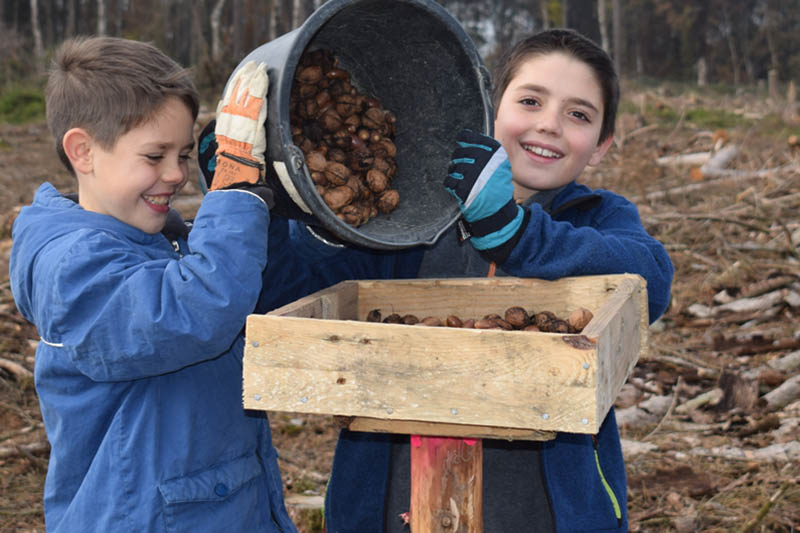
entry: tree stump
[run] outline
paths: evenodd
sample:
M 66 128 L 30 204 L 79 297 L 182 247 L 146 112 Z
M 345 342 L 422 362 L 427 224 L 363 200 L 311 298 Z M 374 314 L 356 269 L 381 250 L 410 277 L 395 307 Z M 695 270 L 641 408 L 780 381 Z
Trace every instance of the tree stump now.
M 411 480 L 410 533 L 482 533 L 482 441 L 478 439 L 468 439 L 448 437 L 428 437 L 413 435 L 411 439 Z

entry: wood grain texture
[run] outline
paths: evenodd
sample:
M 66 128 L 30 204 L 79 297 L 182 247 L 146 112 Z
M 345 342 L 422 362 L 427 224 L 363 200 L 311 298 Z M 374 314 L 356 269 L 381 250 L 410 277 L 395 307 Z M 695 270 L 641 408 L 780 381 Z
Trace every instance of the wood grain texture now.
M 570 278 L 554 281 L 512 278 L 345 282 L 283 307 L 265 316 L 253 315 L 248 318 L 244 365 L 244 403 L 246 408 L 410 421 L 544 431 L 595 432 L 637 358 L 642 345 L 642 298 L 647 299 L 641 278 L 631 275 Z M 595 316 L 581 335 L 431 327 L 362 322 L 370 310 L 378 308 L 421 316 L 457 314 L 466 317 L 499 312 L 514 304 L 564 315 L 578 306 L 588 307 Z M 524 303 L 535 300 L 539 308 Z
M 482 504 L 482 441 L 440 437 L 411 438 L 411 473 L 410 532 L 446 533 L 457 532 L 464 533 L 481 533 L 483 529 Z

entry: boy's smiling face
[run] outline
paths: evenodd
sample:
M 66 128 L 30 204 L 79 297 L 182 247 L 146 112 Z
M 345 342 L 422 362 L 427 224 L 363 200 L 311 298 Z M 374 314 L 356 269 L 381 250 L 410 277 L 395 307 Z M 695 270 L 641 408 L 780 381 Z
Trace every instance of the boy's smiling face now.
M 79 182 L 79 203 L 84 209 L 112 216 L 147 233 L 153 234 L 162 230 L 165 224 L 171 198 L 182 189 L 188 178 L 190 157 L 193 147 L 193 117 L 185 103 L 176 97 L 170 97 L 151 119 L 122 135 L 110 150 L 104 149 L 92 140 L 88 140 L 88 165 L 82 173 L 76 164 Z
M 603 158 L 613 140 L 611 136 L 598 145 L 604 110 L 602 90 L 591 68 L 581 61 L 565 53 L 556 52 L 532 56 L 524 60 L 503 94 L 497 111 L 495 123 L 495 136 L 507 151 L 512 168 L 516 201 L 523 201 L 537 191 L 558 188 L 576 179 L 586 165 L 595 165 Z

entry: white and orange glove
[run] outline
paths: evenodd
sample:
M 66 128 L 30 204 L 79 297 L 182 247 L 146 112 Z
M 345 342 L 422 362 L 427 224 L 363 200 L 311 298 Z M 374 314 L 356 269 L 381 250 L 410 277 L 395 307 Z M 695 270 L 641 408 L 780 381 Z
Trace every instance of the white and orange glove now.
M 209 189 L 214 190 L 235 188 L 258 189 L 268 190 L 271 201 L 272 191 L 267 188 L 264 179 L 266 140 L 265 124 L 267 113 L 267 94 L 269 83 L 266 64 L 250 61 L 240 68 L 229 82 L 224 94 L 217 107 L 215 133 L 217 146 L 216 153 L 216 167 Z M 261 191 L 254 191 L 261 195 Z

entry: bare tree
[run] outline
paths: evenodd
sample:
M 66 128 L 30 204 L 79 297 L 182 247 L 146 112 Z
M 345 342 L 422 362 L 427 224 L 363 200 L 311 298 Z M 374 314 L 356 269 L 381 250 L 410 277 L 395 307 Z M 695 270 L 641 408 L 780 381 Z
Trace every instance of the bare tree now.
M 622 74 L 624 55 L 624 33 L 622 11 L 622 0 L 613 0 L 612 8 L 613 18 L 613 57 L 617 73 L 621 76 Z
M 40 25 L 39 22 L 39 13 L 37 0 L 30 0 L 31 22 L 31 28 L 34 40 L 34 52 L 38 67 L 43 68 L 44 64 L 44 50 Z
M 292 11 L 290 19 L 291 21 L 291 29 L 297 28 L 303 21 L 302 8 L 302 4 L 301 0 L 293 0 L 291 7 Z
M 730 17 L 727 2 L 722 2 L 723 26 L 723 34 L 725 35 L 730 57 L 734 85 L 738 86 L 740 82 L 740 76 L 739 59 L 736 44 L 736 40 L 734 39 L 733 24 Z
M 106 4 L 105 0 L 97 0 L 97 34 L 101 36 L 107 35 L 107 23 Z
M 227 0 L 217 0 L 210 17 L 211 33 L 211 58 L 214 63 L 220 63 L 222 56 L 221 23 L 222 10 L 226 1 Z
M 542 20 L 542 29 L 546 29 L 550 28 L 550 22 L 548 4 L 547 0 L 540 0 L 540 8 Z
M 244 17 L 242 7 L 242 0 L 233 0 L 232 5 L 233 28 L 232 41 L 232 53 L 234 58 L 238 60 L 239 58 L 243 57 L 244 39 Z
M 75 0 L 67 0 L 67 18 L 65 32 L 65 37 L 70 37 L 76 35 L 76 9 Z
M 598 22 L 601 38 L 601 46 L 606 52 L 610 51 L 610 45 L 608 33 L 607 20 L 606 4 L 605 0 L 597 0 L 597 8 Z

